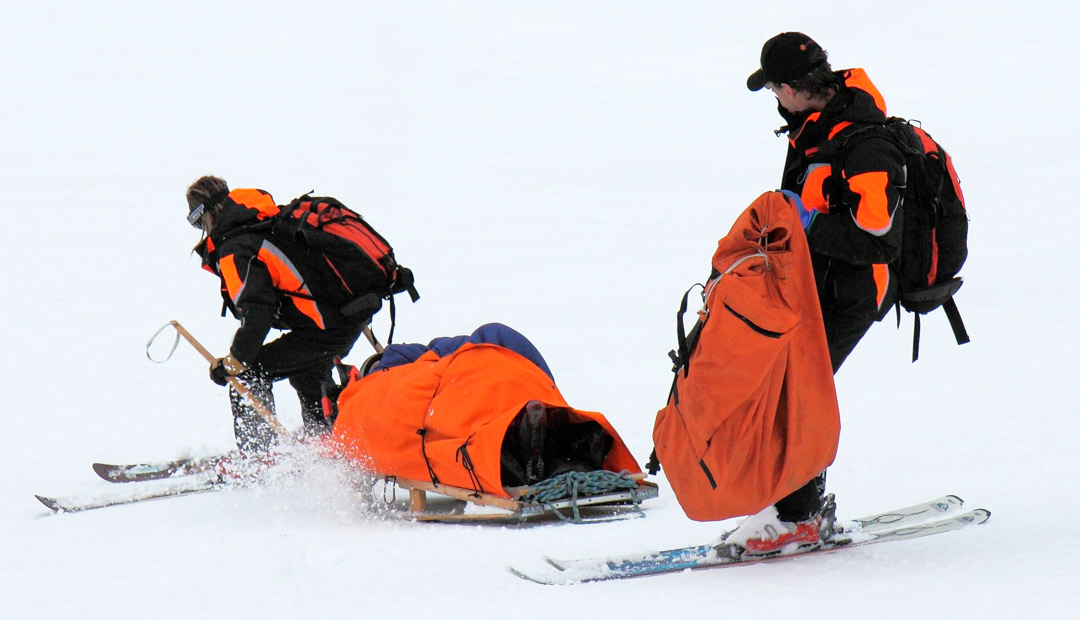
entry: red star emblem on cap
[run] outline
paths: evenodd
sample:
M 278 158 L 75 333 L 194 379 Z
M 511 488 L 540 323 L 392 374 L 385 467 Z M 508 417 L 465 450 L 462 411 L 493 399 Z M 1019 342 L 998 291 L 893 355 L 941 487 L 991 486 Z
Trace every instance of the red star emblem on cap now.
M 805 44 L 801 44 L 800 46 L 800 50 L 805 52 L 807 49 L 807 45 Z

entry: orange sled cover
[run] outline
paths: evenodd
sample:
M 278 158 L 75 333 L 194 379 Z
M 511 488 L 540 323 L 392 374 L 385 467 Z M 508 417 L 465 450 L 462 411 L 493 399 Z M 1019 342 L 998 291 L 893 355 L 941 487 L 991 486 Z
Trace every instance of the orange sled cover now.
M 675 495 L 689 518 L 706 522 L 757 513 L 804 485 L 834 461 L 839 438 L 840 424 L 832 372 L 807 241 L 794 205 L 780 192 L 768 192 L 757 199 L 740 216 L 727 236 L 721 240 L 712 261 L 716 276 L 705 289 L 706 306 L 688 341 L 689 364 L 680 367 L 666 407 L 658 412 L 653 434 L 657 455 Z
M 614 441 L 602 464 L 606 470 L 640 473 L 637 463 L 604 415 L 570 408 L 550 378 L 530 361 L 515 352 L 496 345 L 469 343 L 442 359 L 431 350 L 414 362 L 377 371 L 349 385 L 339 398 L 339 415 L 332 431 L 344 455 L 379 475 L 427 481 L 435 477 L 440 484 L 470 489 L 502 497 L 509 497 L 502 484 L 500 462 L 503 439 L 511 423 L 530 400 L 538 400 L 550 408 L 566 408 L 571 423 L 596 421 Z

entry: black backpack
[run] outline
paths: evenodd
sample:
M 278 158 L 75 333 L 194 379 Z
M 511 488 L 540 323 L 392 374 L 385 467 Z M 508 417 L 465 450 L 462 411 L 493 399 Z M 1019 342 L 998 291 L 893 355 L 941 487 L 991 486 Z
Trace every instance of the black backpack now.
M 964 344 L 970 340 L 953 297 L 964 283 L 958 274 L 967 257 L 968 218 L 963 193 L 950 156 L 917 122 L 890 116 L 883 125 L 870 125 L 856 130 L 843 140 L 833 165 L 833 182 L 835 187 L 847 187 L 841 175 L 843 167 L 842 157 L 855 143 L 874 138 L 886 139 L 894 143 L 903 153 L 907 171 L 907 180 L 903 202 L 903 236 L 900 256 L 896 264 L 900 276 L 897 320 L 899 325 L 901 308 L 915 314 L 912 361 L 919 359 L 920 317 L 940 307 L 944 310 L 958 344 Z
M 411 270 L 397 263 L 392 247 L 363 217 L 333 197 L 315 197 L 305 194 L 280 208 L 280 213 L 271 219 L 273 235 L 291 239 L 322 255 L 337 278 L 346 298 L 340 309 L 345 316 L 367 318 L 379 310 L 383 299 L 389 300 L 391 325 L 388 342 L 392 341 L 396 316 L 394 294 L 407 291 L 413 303 L 419 299 Z

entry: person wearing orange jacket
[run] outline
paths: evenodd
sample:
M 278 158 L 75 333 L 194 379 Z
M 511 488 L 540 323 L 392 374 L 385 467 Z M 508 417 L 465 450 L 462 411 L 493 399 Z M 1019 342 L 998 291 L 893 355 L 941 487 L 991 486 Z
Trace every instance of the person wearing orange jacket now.
M 883 97 L 862 69 L 832 70 L 826 52 L 810 37 L 800 32 L 786 32 L 769 39 L 762 48 L 759 68 L 746 79 L 749 91 L 770 90 L 778 102 L 778 111 L 787 123 L 775 133 L 787 135 L 788 149 L 780 187 L 801 201 L 800 214 L 807 235 L 833 372 L 837 371 L 872 324 L 882 319 L 896 302 L 898 275 L 893 265 L 899 255 L 902 232 L 902 196 L 907 181 L 903 155 L 892 140 L 863 138 L 846 142 L 851 136 L 865 132 L 885 136 L 886 106 Z M 792 542 L 815 544 L 828 521 L 835 506 L 824 506 L 825 472 L 762 513 L 746 520 L 727 540 L 759 552 L 771 553 Z
M 312 254 L 292 240 L 272 235 L 267 220 L 280 212 L 271 195 L 261 189 L 230 189 L 223 179 L 210 175 L 199 178 L 187 189 L 188 222 L 205 234 L 195 249 L 207 270 L 219 276 L 224 306 L 241 322 L 227 355 L 211 364 L 210 378 L 223 387 L 234 376 L 273 412 L 272 383 L 287 378 L 299 397 L 305 430 L 313 434 L 327 430 L 331 423 L 321 404 L 325 389 L 334 390 L 331 374 L 335 358 L 344 357 L 351 349 L 374 312 L 346 316 L 339 308 L 348 296 L 326 262 L 311 258 Z M 273 430 L 231 386 L 230 396 L 237 442 L 242 452 L 266 451 L 277 439 Z M 264 344 L 271 327 L 285 331 L 284 335 Z

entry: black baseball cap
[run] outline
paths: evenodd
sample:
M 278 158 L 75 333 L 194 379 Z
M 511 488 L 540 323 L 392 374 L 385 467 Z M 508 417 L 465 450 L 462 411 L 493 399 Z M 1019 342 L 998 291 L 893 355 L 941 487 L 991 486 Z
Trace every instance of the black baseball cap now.
M 757 91 L 763 88 L 766 83 L 789 83 L 805 76 L 827 59 L 827 55 L 817 43 L 807 35 L 797 32 L 784 32 L 770 39 L 763 46 L 760 59 L 760 68 L 747 78 L 747 88 L 752 91 Z

